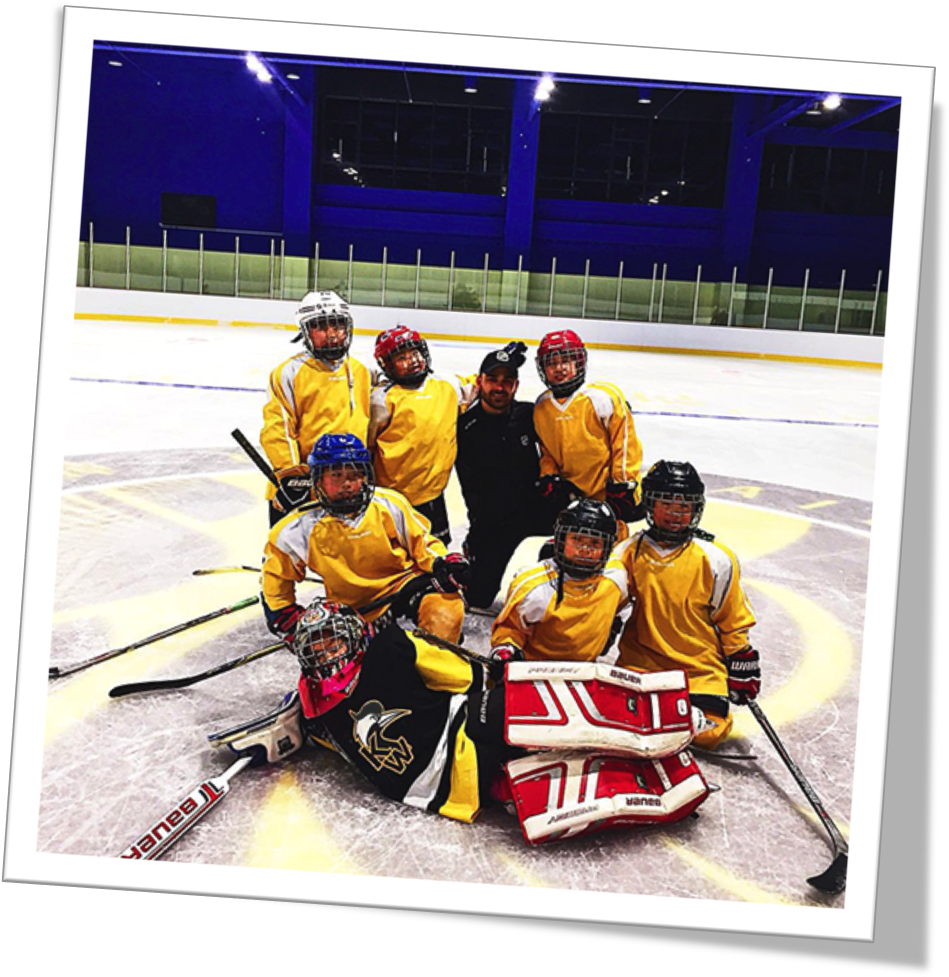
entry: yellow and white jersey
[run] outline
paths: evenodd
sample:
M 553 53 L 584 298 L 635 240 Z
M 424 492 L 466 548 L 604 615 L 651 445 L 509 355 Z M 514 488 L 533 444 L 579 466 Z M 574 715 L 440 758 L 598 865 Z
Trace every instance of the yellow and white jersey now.
M 643 453 L 631 412 L 619 388 L 608 382 L 588 382 L 561 402 L 548 389 L 537 399 L 534 409 L 534 424 L 541 446 L 540 475 L 560 475 L 574 483 L 584 496 L 601 500 L 605 498 L 607 481 L 625 482 L 640 481 Z M 641 497 L 637 483 L 636 501 Z
M 357 360 L 347 357 L 335 364 L 319 361 L 304 351 L 283 362 L 271 372 L 269 383 L 270 397 L 263 411 L 264 422 L 259 442 L 275 471 L 305 464 L 315 442 L 324 434 L 352 434 L 366 442 L 369 420 L 371 377 L 369 369 Z M 266 497 L 273 498 L 275 490 L 271 484 Z
M 458 415 L 475 396 L 471 386 L 455 376 L 442 377 L 430 373 L 417 389 L 390 384 L 374 388 L 371 395 L 369 446 L 372 451 L 377 484 L 400 491 L 414 506 L 439 497 L 448 484 L 456 456 L 456 430 Z
M 757 621 L 741 584 L 739 562 L 734 553 L 720 543 L 695 538 L 677 547 L 656 542 L 643 529 L 618 545 L 614 552 L 627 570 L 630 592 L 636 603 L 620 639 L 618 664 L 631 668 L 648 671 L 685 668 L 692 693 L 727 696 L 727 672 L 726 657 L 749 646 L 748 632 Z
M 278 522 L 269 533 L 262 571 L 263 598 L 271 610 L 278 610 L 295 602 L 295 586 L 310 568 L 324 579 L 327 598 L 358 609 L 376 598 L 396 592 L 406 580 L 422 572 L 431 572 L 436 558 L 445 556 L 447 551 L 442 543 L 431 535 L 429 521 L 415 511 L 399 493 L 377 487 L 366 511 L 356 519 L 336 517 L 314 503 L 305 506 Z M 385 609 L 366 615 L 371 621 Z
M 521 570 L 512 579 L 504 605 L 493 626 L 491 639 L 492 647 L 508 642 L 521 649 L 528 660 L 593 661 L 603 652 L 608 641 L 612 623 L 618 611 L 627 602 L 628 588 L 625 566 L 612 556 L 602 573 L 586 579 L 564 578 L 563 597 L 558 605 L 558 569 L 552 558 Z

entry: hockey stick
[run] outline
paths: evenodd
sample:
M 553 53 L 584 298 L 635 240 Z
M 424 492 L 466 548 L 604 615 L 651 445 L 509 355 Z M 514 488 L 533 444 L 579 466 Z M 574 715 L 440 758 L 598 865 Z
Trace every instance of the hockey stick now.
M 193 570 L 192 575 L 198 576 L 234 572 L 242 572 L 244 571 L 257 573 L 261 572 L 261 566 L 239 565 L 231 566 L 211 568 L 202 568 Z M 320 584 L 324 582 L 321 577 L 315 576 L 305 576 L 303 581 Z
M 220 775 L 204 781 L 162 818 L 150 826 L 148 830 L 124 850 L 118 857 L 139 860 L 154 860 L 162 855 L 223 799 L 230 789 L 229 781 L 249 765 L 253 757 L 246 756 L 239 759 Z
M 175 690 L 190 686 L 233 670 L 288 646 L 284 640 L 220 664 L 200 673 L 176 679 L 162 679 L 122 684 L 111 689 L 109 693 L 110 698 L 119 698 L 138 693 Z M 427 573 L 416 577 L 412 578 L 396 593 L 375 599 L 359 609 L 359 613 L 367 613 L 393 602 L 398 598 L 414 596 L 431 586 L 431 577 Z
M 67 676 L 99 663 L 110 660 L 123 654 L 220 617 L 251 606 L 260 600 L 259 596 L 254 596 L 227 607 L 222 608 L 164 630 L 121 648 L 111 650 L 89 659 L 70 665 L 49 667 L 49 679 Z
M 109 691 L 109 698 L 119 698 L 138 693 L 181 689 L 230 671 L 288 647 L 285 641 L 281 641 L 220 664 L 200 673 L 176 679 L 162 679 L 117 685 Z
M 239 429 L 234 429 L 231 434 L 253 463 L 276 489 L 276 493 L 285 512 L 288 513 L 298 507 L 287 498 L 273 469 Z
M 836 894 L 841 892 L 845 889 L 848 860 L 848 846 L 836 825 L 827 812 L 814 790 L 789 755 L 760 706 L 755 700 L 748 700 L 747 705 L 810 803 L 815 812 L 829 834 L 832 844 L 834 856 L 833 862 L 824 872 L 807 879 L 808 883 L 821 892 Z

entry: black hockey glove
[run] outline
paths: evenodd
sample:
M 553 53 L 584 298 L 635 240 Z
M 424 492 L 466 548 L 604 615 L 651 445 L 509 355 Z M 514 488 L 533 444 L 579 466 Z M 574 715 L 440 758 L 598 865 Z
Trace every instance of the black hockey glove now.
M 637 505 L 635 498 L 635 491 L 637 484 L 635 480 L 628 482 L 617 482 L 611 480 L 607 482 L 605 500 L 618 520 L 624 522 L 632 522 L 642 519 L 645 515 L 644 508 L 641 504 Z
M 507 643 L 494 646 L 488 656 L 488 674 L 492 681 L 498 682 L 504 679 L 507 663 L 515 661 L 524 661 L 525 657 L 523 651 L 515 645 Z
M 737 705 L 746 705 L 748 701 L 755 699 L 759 694 L 761 686 L 761 674 L 758 651 L 750 647 L 727 657 L 728 675 L 728 689 L 730 701 Z
M 305 465 L 299 465 L 277 471 L 276 475 L 280 486 L 273 501 L 274 506 L 281 511 L 288 512 L 312 500 L 312 492 L 309 468 Z
M 444 593 L 452 593 L 461 591 L 470 583 L 471 573 L 471 566 L 461 553 L 449 553 L 445 558 L 439 557 L 435 560 L 432 571 L 432 584 L 437 591 Z
M 539 478 L 538 487 L 541 497 L 558 512 L 565 508 L 572 502 L 583 497 L 579 489 L 570 481 L 559 475 L 546 475 Z
M 511 341 L 502 350 L 508 355 L 510 364 L 514 370 L 518 370 L 525 364 L 526 360 L 527 345 L 521 341 Z

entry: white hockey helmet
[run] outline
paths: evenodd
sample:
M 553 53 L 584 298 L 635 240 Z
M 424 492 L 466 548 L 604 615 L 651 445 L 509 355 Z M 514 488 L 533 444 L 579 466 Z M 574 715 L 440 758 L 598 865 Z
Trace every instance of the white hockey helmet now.
M 302 340 L 306 348 L 315 359 L 332 362 L 342 359 L 348 352 L 351 344 L 353 332 L 353 321 L 348 304 L 334 291 L 315 291 L 307 294 L 295 311 L 295 318 L 300 333 L 293 341 Z M 313 341 L 311 329 L 325 329 L 330 326 L 342 327 L 343 338 L 318 345 Z

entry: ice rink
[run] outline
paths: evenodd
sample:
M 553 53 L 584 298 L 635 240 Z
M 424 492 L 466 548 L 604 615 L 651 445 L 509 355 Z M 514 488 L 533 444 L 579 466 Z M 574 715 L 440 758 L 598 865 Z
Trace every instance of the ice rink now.
M 849 818 L 880 385 L 880 370 L 709 356 L 592 350 L 588 376 L 618 383 L 633 407 L 647 465 L 660 458 L 692 461 L 706 480 L 709 502 L 703 524 L 741 557 L 746 587 L 760 622 L 752 635 L 765 669 L 762 706 L 845 835 Z M 256 576 L 243 570 L 195 576 L 193 570 L 259 564 L 267 525 L 263 478 L 229 436 L 238 427 L 256 443 L 269 370 L 295 351 L 290 332 L 266 328 L 76 321 L 73 330 L 51 665 L 83 660 L 257 593 Z M 167 860 L 536 887 L 840 907 L 846 896 L 821 897 L 804 880 L 831 863 L 826 833 L 749 713 L 741 711 L 727 753 L 753 753 L 755 760 L 699 759 L 708 780 L 718 787 L 694 818 L 666 829 L 619 832 L 532 849 L 523 842 L 516 821 L 502 809 L 490 809 L 469 826 L 396 805 L 376 794 L 334 755 L 306 749 L 281 766 L 247 770 L 234 781 L 232 794 L 166 856 Z M 39 833 L 40 851 L 114 857 L 203 778 L 222 772 L 230 760 L 207 747 L 206 735 L 274 708 L 296 681 L 294 658 L 282 652 L 185 690 L 111 700 L 107 690 L 121 682 L 191 674 L 273 642 L 256 605 L 50 684 Z M 470 342 L 431 343 L 436 372 L 471 374 L 490 346 Z M 455 482 L 449 493 L 454 545 L 460 548 L 467 522 Z M 466 645 L 486 649 L 490 619 L 472 615 L 466 624 Z M 541 390 L 532 357 L 521 373 L 520 399 L 533 399 Z M 371 364 L 371 338 L 357 335 L 353 354 Z M 508 571 L 535 558 L 536 540 L 517 552 Z

